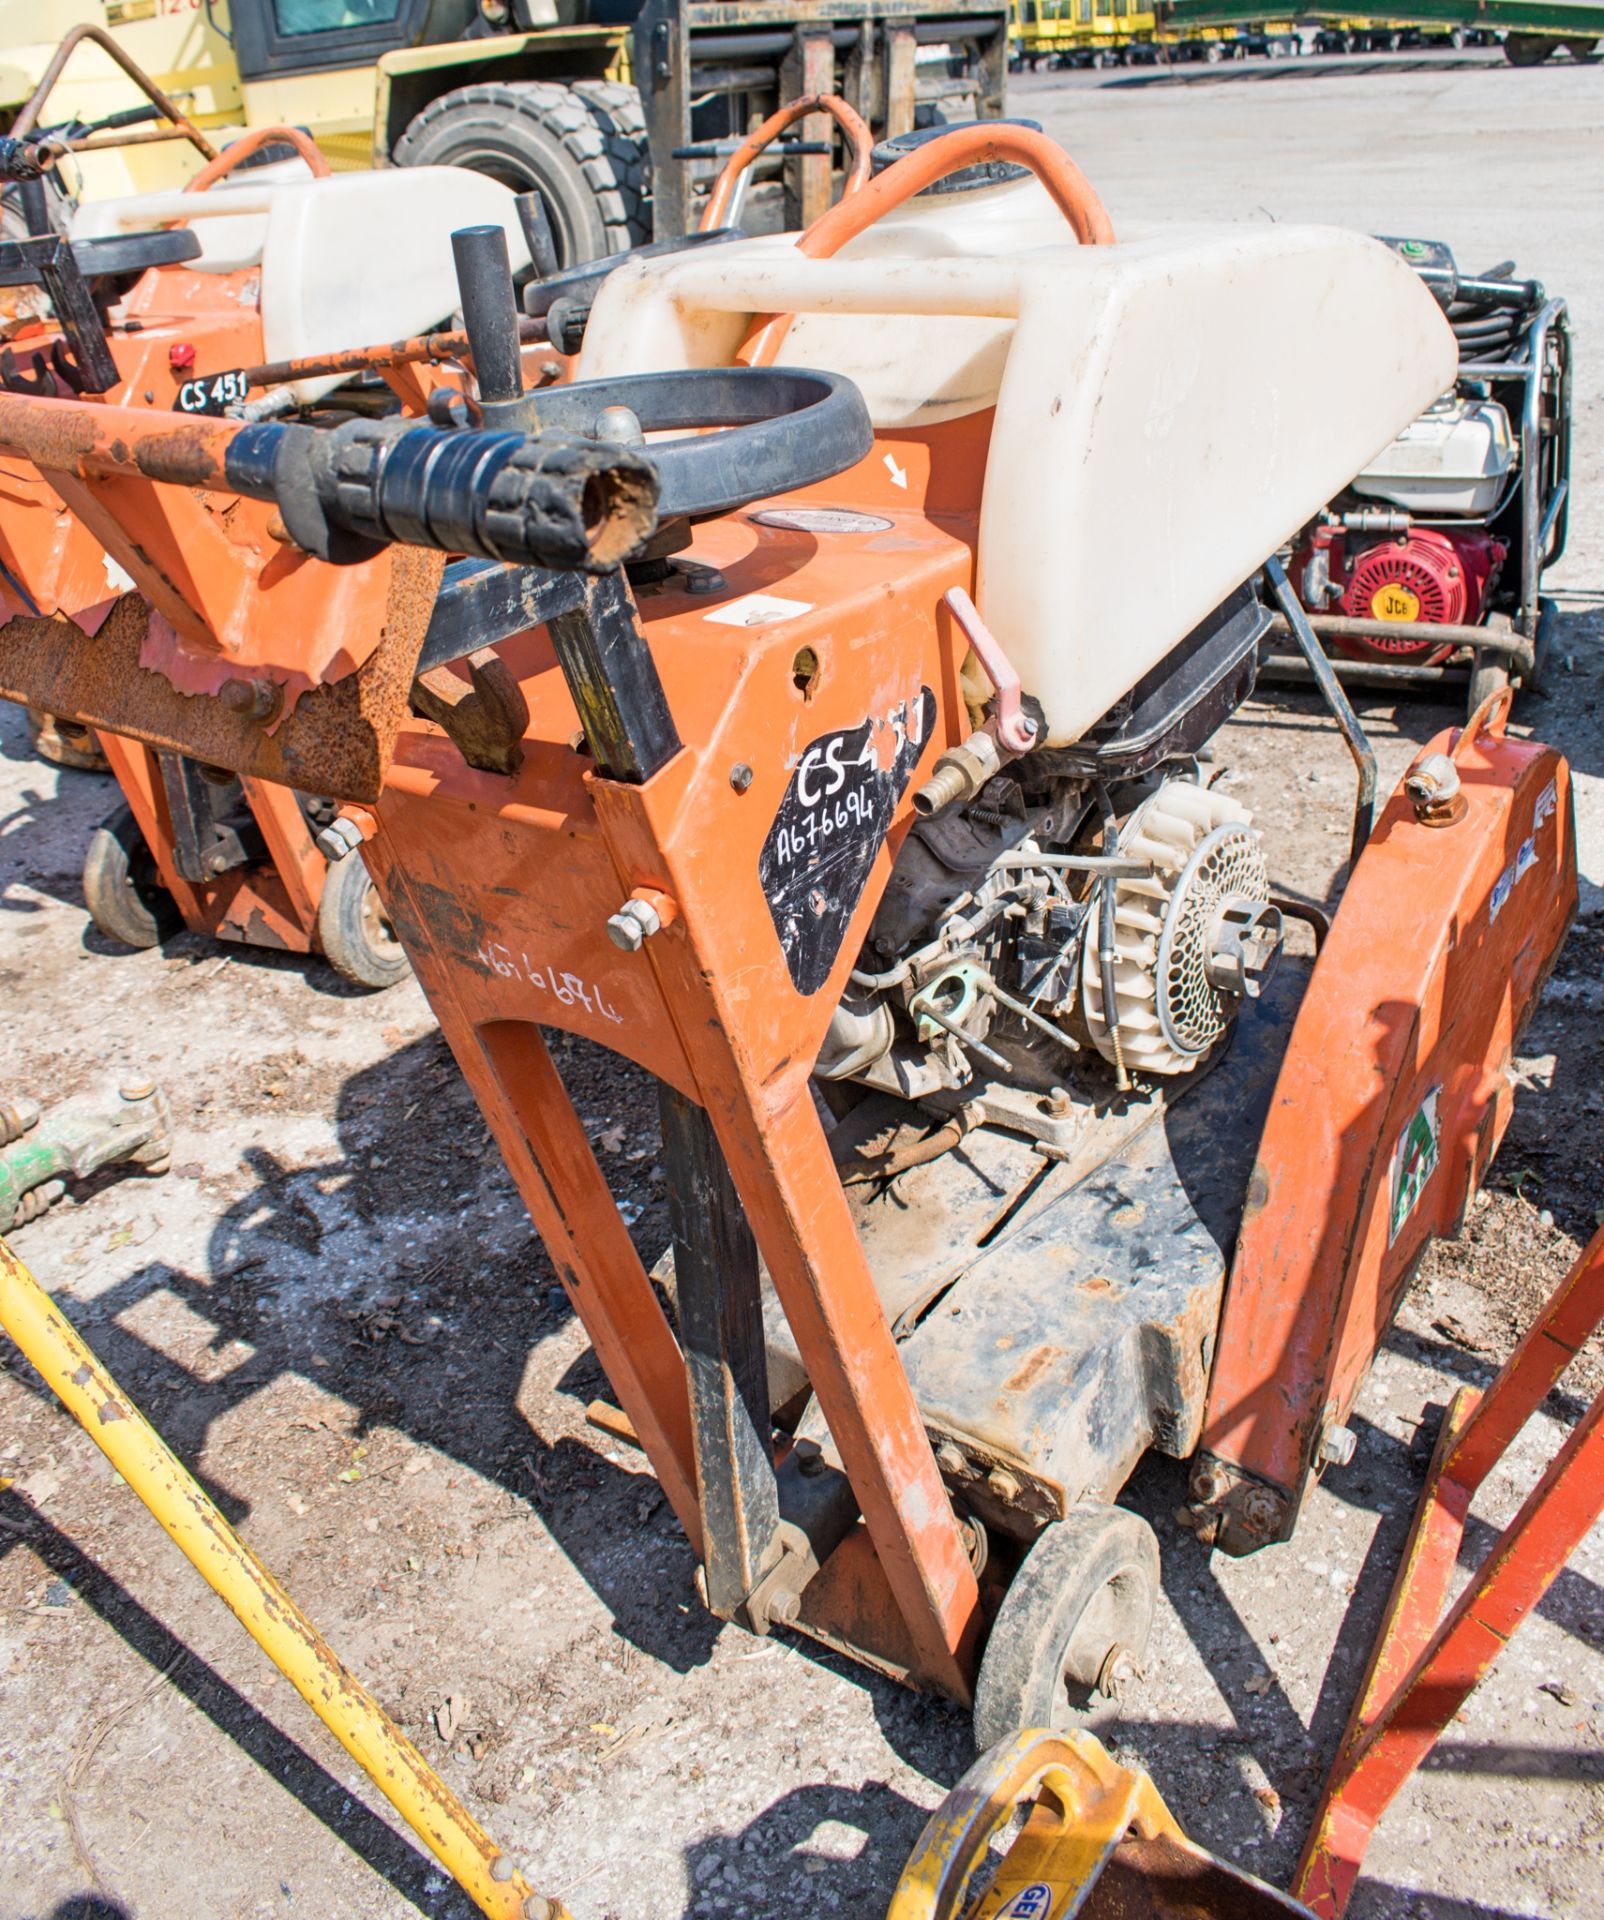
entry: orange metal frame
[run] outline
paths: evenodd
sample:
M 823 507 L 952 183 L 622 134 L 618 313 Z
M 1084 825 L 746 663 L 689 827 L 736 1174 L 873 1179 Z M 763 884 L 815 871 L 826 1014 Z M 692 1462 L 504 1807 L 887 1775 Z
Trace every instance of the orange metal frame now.
M 1593 1331 L 1604 1321 L 1604 1235 L 1599 1231 L 1485 1395 L 1461 1388 L 1446 1412 L 1413 1529 L 1377 1643 L 1292 1888 L 1322 1920 L 1334 1920 L 1346 1907 L 1376 1823 L 1604 1511 L 1604 1390 L 1598 1394 L 1452 1608 L 1444 1613 L 1471 1502 L 1477 1491 Z
M 116 732 L 176 742 L 244 775 L 301 784 L 289 745 L 304 720 L 355 746 L 316 790 L 371 804 L 362 851 L 389 914 L 627 1416 L 692 1543 L 703 1545 L 704 1486 L 682 1352 L 541 1036 L 548 1027 L 580 1035 L 632 1060 L 707 1117 L 863 1516 L 801 1590 L 795 1625 L 888 1670 L 967 1701 L 984 1630 L 978 1583 L 849 1209 L 809 1084 L 813 1064 L 913 816 L 908 794 L 971 726 L 958 675 L 969 644 L 945 604 L 950 589 L 971 591 L 991 414 L 880 435 L 858 467 L 786 498 L 788 525 L 754 505 L 695 527 L 691 553 L 730 589 L 713 605 L 678 578 L 615 593 L 683 744 L 639 780 L 611 775 L 595 755 L 597 687 L 565 672 L 546 627 L 498 643 L 529 712 L 515 772 L 474 771 L 441 728 L 408 712 L 406 695 L 444 557 L 397 550 L 339 569 L 275 542 L 263 508 L 218 491 L 227 425 L 41 399 L 0 401 L 0 444 L 30 459 L 112 549 L 185 646 L 148 661 L 139 624 L 121 681 L 65 712 Z M 1397 797 L 1356 869 L 1294 1030 L 1263 1141 L 1214 1360 L 1206 1466 L 1221 1482 L 1216 1525 L 1225 1544 L 1254 1545 L 1289 1530 L 1321 1441 L 1348 1403 L 1425 1236 L 1450 1224 L 1508 1115 L 1502 1068 L 1576 898 L 1566 767 L 1549 749 L 1505 739 L 1496 716 L 1458 747 L 1465 806 L 1447 827 L 1427 826 Z M 810 834 L 852 840 L 815 745 L 854 732 L 899 795 L 815 978 L 797 986 L 759 866 L 804 765 Z M 1042 135 L 995 125 L 932 144 L 831 210 L 802 243 L 821 256 L 940 172 L 987 157 L 1032 164 L 1083 240 L 1109 238 L 1106 216 L 1078 171 Z M 281 687 L 286 718 L 269 726 L 174 690 L 177 670 L 221 679 L 246 672 Z M 658 928 L 633 952 L 608 939 L 607 919 L 634 899 Z M 164 464 L 178 447 L 214 465 L 207 487 L 162 485 Z M 1412 1160 L 1401 1214 L 1391 1169 L 1424 1109 L 1429 1152 Z M 329 704 L 384 661 L 384 696 L 359 709 Z M 52 665 L 38 654 L 5 688 L 36 702 Z M 749 356 L 771 356 L 786 324 L 760 320 Z M 811 504 L 836 510 L 803 530 L 793 510 Z M 797 911 L 824 911 L 822 885 Z
M 246 774 L 245 798 L 267 845 L 267 859 L 203 882 L 188 881 L 176 870 L 173 832 L 152 747 L 192 744 L 203 760 L 216 740 L 187 740 L 182 712 L 194 694 L 246 694 L 259 710 L 227 725 L 218 761 L 240 766 L 239 742 L 254 733 L 253 765 L 303 789 L 322 790 L 297 764 L 271 751 L 270 735 L 301 698 L 346 677 L 370 657 L 396 599 L 389 557 L 362 569 L 328 569 L 285 546 L 270 508 L 236 498 L 223 503 L 107 474 L 96 459 L 138 449 L 148 427 L 170 421 L 182 388 L 261 361 L 263 342 L 254 267 L 215 275 L 180 266 L 148 269 L 112 311 L 107 338 L 121 378 L 108 394 L 71 400 L 42 418 L 24 397 L 0 395 L 0 421 L 35 469 L 0 473 L 0 687 L 7 691 L 53 656 L 67 666 L 61 623 L 99 640 L 99 686 L 87 712 L 166 888 L 191 931 L 298 952 L 314 951 L 326 863 L 316 850 L 299 802 L 287 785 Z M 349 356 L 352 371 L 371 361 L 412 411 L 421 411 L 433 385 L 460 381 L 460 370 L 439 364 L 450 338 L 397 343 Z M 186 188 L 201 193 L 264 143 L 288 140 L 320 175 L 328 165 L 296 129 L 266 128 L 213 157 Z M 44 379 L 55 329 L 34 321 L 9 331 L 10 350 Z M 197 415 L 185 427 L 190 446 L 210 448 L 218 462 L 235 424 Z M 310 641 L 293 671 L 277 670 L 279 624 L 292 622 Z M 38 689 L 49 711 L 83 712 L 82 686 Z M 139 672 L 163 676 L 166 712 L 152 710 L 149 688 L 129 690 Z M 355 771 L 348 785 L 371 791 L 377 767 Z M 137 572 L 144 604 L 126 602 L 123 589 Z M 438 569 L 426 562 L 420 577 L 431 585 Z M 353 646 L 349 635 L 365 632 L 368 647 Z
M 1505 735 L 1506 696 L 1482 725 L 1438 737 L 1424 753 L 1453 751 L 1465 805 L 1447 825 L 1422 821 L 1402 788 L 1393 796 L 1352 876 L 1296 1022 L 1259 1149 L 1226 1294 L 1198 1467 L 1192 1481 L 1206 1534 L 1239 1553 L 1290 1535 L 1301 1503 L 1351 1405 L 1416 1263 L 1433 1237 L 1456 1231 L 1510 1120 L 1514 1047 L 1575 911 L 1577 892 L 1569 767 L 1554 749 Z

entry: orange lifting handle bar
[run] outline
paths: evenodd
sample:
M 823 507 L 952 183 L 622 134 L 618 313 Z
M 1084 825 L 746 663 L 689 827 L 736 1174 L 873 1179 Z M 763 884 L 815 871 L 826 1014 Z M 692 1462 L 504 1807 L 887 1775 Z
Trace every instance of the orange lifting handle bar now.
M 907 153 L 860 190 L 844 197 L 801 236 L 796 249 L 809 258 L 827 259 L 885 215 L 937 181 L 970 166 L 998 160 L 1021 164 L 1033 172 L 1056 204 L 1081 245 L 1112 244 L 1115 236 L 1111 221 L 1096 192 L 1082 172 L 1055 142 L 1034 129 L 998 122 L 957 129 Z M 765 316 L 756 321 L 740 357 L 750 365 L 774 365 L 792 316 Z

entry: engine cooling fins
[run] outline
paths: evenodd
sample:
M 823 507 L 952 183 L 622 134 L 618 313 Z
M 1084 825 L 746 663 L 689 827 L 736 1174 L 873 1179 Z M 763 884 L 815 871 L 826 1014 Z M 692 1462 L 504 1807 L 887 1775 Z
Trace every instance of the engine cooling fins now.
M 1115 939 L 1115 1021 L 1123 1064 L 1139 1073 L 1170 1076 L 1191 1071 L 1229 1027 L 1244 992 L 1257 992 L 1257 976 L 1267 968 L 1279 936 L 1263 854 L 1249 811 L 1231 798 L 1188 781 L 1169 779 L 1133 814 L 1120 836 L 1119 853 L 1151 862 L 1151 873 L 1116 880 Z M 1094 1043 L 1106 1059 L 1116 1060 L 1115 1040 L 1104 1006 L 1097 940 L 1087 938 L 1082 967 L 1083 1008 Z

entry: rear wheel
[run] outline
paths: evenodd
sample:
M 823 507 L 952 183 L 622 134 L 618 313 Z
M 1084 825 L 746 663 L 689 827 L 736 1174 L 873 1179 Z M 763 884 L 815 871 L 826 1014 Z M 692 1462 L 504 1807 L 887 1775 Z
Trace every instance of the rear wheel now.
M 1144 1658 L 1155 1609 L 1159 1582 L 1159 1549 L 1152 1529 L 1137 1514 L 1095 1502 L 1078 1503 L 1040 1535 L 1006 1593 L 983 1654 L 976 1686 L 973 1717 L 976 1743 L 980 1751 L 1026 1728 L 1066 1729 L 1099 1693 L 1116 1696 Z
M 329 866 L 318 911 L 318 937 L 324 955 L 343 977 L 359 986 L 380 991 L 396 984 L 407 975 L 409 964 L 362 858 L 349 856 Z
M 441 95 L 414 118 L 395 147 L 394 158 L 399 165 L 459 165 L 484 173 L 519 192 L 538 189 L 545 201 L 562 267 L 632 248 L 650 235 L 645 200 L 649 160 L 639 104 L 632 90 L 602 82 L 581 82 L 573 88 L 549 82 L 480 83 Z
M 1490 696 L 1509 684 L 1510 678 L 1508 660 L 1498 656 L 1484 653 L 1474 653 L 1467 693 L 1467 719 Z M 1514 635 L 1514 623 L 1506 613 L 1490 614 L 1485 623 L 1489 631 L 1502 635 Z
M 91 836 L 82 875 L 85 903 L 97 928 L 109 938 L 133 949 L 152 949 L 184 924 L 177 905 L 161 884 L 152 855 L 127 804 L 118 806 Z

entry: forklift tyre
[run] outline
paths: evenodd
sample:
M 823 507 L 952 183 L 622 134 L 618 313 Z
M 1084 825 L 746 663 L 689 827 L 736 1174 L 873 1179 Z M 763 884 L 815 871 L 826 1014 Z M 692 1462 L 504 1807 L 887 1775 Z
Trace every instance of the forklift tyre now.
M 1505 35 L 1504 51 L 1507 62 L 1515 67 L 1529 67 L 1543 63 L 1563 47 L 1564 41 L 1551 35 L 1525 32 L 1510 32 Z
M 1138 1515 L 1117 1507 L 1086 1501 L 1071 1507 L 1062 1520 L 1048 1526 L 1031 1548 L 1003 1600 L 982 1656 L 973 1708 L 974 1736 L 980 1752 L 1026 1728 L 1069 1729 L 1096 1692 L 1114 1693 L 1145 1656 L 1159 1587 L 1159 1546 L 1151 1527 Z
M 119 805 L 91 835 L 83 869 L 82 882 L 86 906 L 96 927 L 107 937 L 133 949 L 153 949 L 183 925 L 179 909 L 158 878 L 154 860 L 129 807 Z
M 456 165 L 482 172 L 519 192 L 539 190 L 553 228 L 560 265 L 569 266 L 634 247 L 649 236 L 649 154 L 641 106 L 633 88 L 602 82 L 581 82 L 572 87 L 550 82 L 478 83 L 446 93 L 430 103 L 408 125 L 393 150 L 397 165 Z
M 410 971 L 408 961 L 361 858 L 353 855 L 329 865 L 318 910 L 318 936 L 322 951 L 336 971 L 353 984 L 376 991 L 396 985 Z

